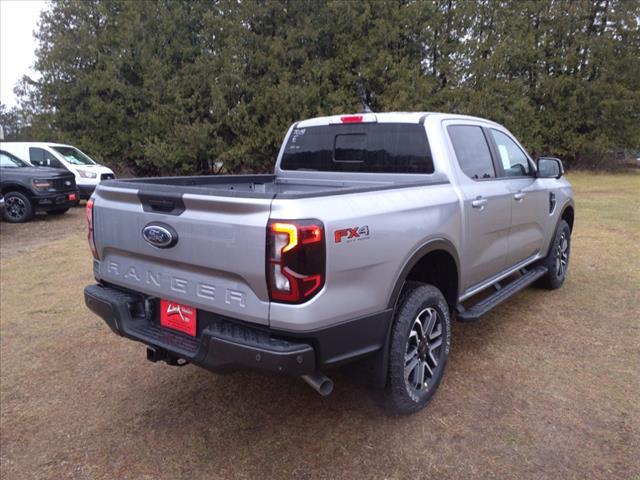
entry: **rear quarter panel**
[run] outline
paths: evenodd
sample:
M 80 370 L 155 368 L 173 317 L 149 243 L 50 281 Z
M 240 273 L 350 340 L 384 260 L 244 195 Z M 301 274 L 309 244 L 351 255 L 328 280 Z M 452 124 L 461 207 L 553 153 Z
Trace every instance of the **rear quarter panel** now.
M 444 182 L 440 184 L 359 193 L 290 200 L 276 198 L 272 204 L 271 219 L 293 219 L 312 218 L 321 220 L 324 224 L 327 246 L 326 281 L 322 291 L 310 301 L 300 305 L 270 304 L 270 324 L 272 328 L 294 331 L 310 331 L 386 310 L 396 282 L 404 266 L 419 248 L 433 239 L 444 239 L 452 243 L 457 251 L 462 221 L 459 200 L 450 183 Z M 369 235 L 337 242 L 335 236 L 336 230 L 355 227 L 368 227 Z

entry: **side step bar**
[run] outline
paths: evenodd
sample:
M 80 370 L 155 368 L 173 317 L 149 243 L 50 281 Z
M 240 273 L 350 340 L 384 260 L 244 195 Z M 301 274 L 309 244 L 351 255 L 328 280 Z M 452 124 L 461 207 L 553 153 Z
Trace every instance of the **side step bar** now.
M 528 286 L 547 273 L 547 268 L 542 266 L 538 266 L 529 270 L 521 269 L 521 276 L 504 287 L 500 286 L 499 282 L 493 285 L 496 290 L 493 294 L 474 305 L 470 308 L 466 309 L 459 303 L 457 307 L 457 320 L 464 322 L 473 322 L 478 320 L 489 311 Z

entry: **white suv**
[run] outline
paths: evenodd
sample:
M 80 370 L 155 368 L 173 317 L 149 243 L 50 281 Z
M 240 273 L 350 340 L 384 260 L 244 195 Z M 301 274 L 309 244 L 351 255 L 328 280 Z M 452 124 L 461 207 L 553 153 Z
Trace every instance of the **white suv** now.
M 100 180 L 115 179 L 114 172 L 109 168 L 99 164 L 74 146 L 61 144 L 41 142 L 1 142 L 1 148 L 13 154 L 19 158 L 34 166 L 41 166 L 66 169 L 74 174 L 81 199 L 89 199 Z

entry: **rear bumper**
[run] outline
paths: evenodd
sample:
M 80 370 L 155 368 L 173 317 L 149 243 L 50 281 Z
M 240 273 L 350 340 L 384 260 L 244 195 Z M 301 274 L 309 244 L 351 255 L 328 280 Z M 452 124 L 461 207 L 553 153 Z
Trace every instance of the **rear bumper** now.
M 198 310 L 198 321 L 197 336 L 193 337 L 161 327 L 158 320 L 157 300 L 136 293 L 102 285 L 91 285 L 85 288 L 85 302 L 89 309 L 101 317 L 114 332 L 118 334 L 212 371 L 230 371 L 242 369 L 257 369 L 298 376 L 312 373 L 326 367 L 349 362 L 379 351 L 385 343 L 391 319 L 391 312 L 386 312 L 325 329 L 303 334 L 277 331 L 227 318 L 208 312 Z

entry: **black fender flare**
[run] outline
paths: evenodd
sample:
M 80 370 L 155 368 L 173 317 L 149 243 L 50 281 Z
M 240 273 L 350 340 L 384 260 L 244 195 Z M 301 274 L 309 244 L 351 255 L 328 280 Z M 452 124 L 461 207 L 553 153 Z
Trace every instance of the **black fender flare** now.
M 415 250 L 404 264 L 394 280 L 394 287 L 388 301 L 388 308 L 390 313 L 383 346 L 373 355 L 351 365 L 350 367 L 359 377 L 364 379 L 366 383 L 374 387 L 381 388 L 385 386 L 387 377 L 390 335 L 393 324 L 395 308 L 409 273 L 416 264 L 427 254 L 434 251 L 443 250 L 450 254 L 456 263 L 458 286 L 458 296 L 460 288 L 460 266 L 459 257 L 453 244 L 449 240 L 439 237 L 428 241 Z
M 572 223 L 570 226 L 571 230 L 573 230 L 573 223 L 575 223 L 575 207 L 574 202 L 570 199 L 565 202 L 565 203 L 560 210 L 560 214 L 557 224 L 560 220 L 564 218 L 565 213 L 567 209 L 571 208 L 573 216 Z
M 34 195 L 33 190 L 24 184 L 15 182 L 3 182 L 0 187 L 0 191 L 1 191 L 3 195 L 7 194 L 12 191 L 18 191 L 27 195 L 31 199 Z
M 452 242 L 444 238 L 435 238 L 428 241 L 413 252 L 395 279 L 394 287 L 388 302 L 388 308 L 395 309 L 399 297 L 408 275 L 413 268 L 424 256 L 433 251 L 442 250 L 450 254 L 456 263 L 458 292 L 455 297 L 459 296 L 461 283 L 460 260 L 456 249 Z
M 573 210 L 575 217 L 575 207 L 572 201 L 568 200 L 558 211 L 560 212 L 557 219 L 554 227 L 553 234 L 550 239 L 549 243 L 545 249 L 545 255 L 541 258 L 545 258 L 548 254 L 558 229 L 560 222 L 564 219 L 564 215 L 567 209 L 570 208 Z M 572 225 L 570 225 L 571 231 L 573 231 Z

